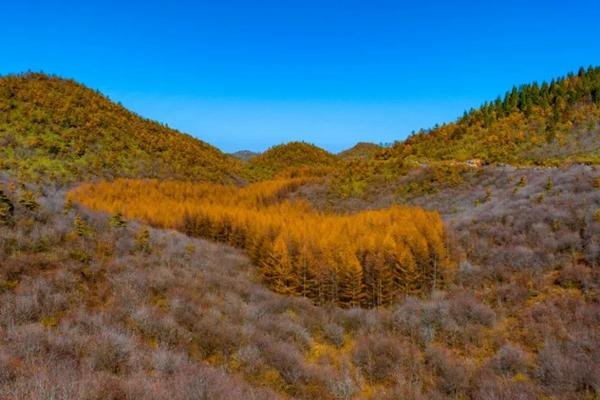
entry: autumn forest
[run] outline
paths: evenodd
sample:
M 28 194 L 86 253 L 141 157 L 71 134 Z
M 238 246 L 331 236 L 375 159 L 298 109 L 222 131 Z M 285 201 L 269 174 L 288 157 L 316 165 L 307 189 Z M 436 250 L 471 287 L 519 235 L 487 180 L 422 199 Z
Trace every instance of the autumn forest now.
M 143 181 L 121 180 L 80 186 L 69 194 L 68 199 L 92 209 L 131 219 L 139 219 L 161 228 L 175 228 L 189 235 L 222 242 L 245 250 L 252 261 L 258 266 L 265 282 L 278 293 L 302 295 L 322 305 L 327 302 L 349 307 L 377 307 L 391 304 L 401 295 L 430 293 L 443 285 L 444 277 L 450 273 L 444 228 L 439 214 L 414 207 L 393 207 L 388 209 L 345 215 L 326 214 L 313 211 L 305 201 L 283 201 L 287 195 L 301 185 L 307 183 L 307 179 L 297 178 L 262 182 L 239 189 L 224 186 L 165 181 Z
M 0 399 L 170 400 L 221 399 L 430 400 L 599 399 L 600 384 L 600 67 L 585 67 L 551 81 L 521 85 L 449 122 L 423 129 L 393 143 L 362 143 L 336 154 L 301 140 L 276 145 L 260 153 L 245 151 L 229 154 L 196 138 L 136 114 L 106 96 L 75 81 L 41 73 L 0 76 Z

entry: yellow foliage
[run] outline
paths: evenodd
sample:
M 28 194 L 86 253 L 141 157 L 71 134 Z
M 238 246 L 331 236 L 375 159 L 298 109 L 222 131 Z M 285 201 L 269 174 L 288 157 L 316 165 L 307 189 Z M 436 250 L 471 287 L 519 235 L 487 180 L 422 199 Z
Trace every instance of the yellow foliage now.
M 278 371 L 272 368 L 269 368 L 262 372 L 260 376 L 259 381 L 267 387 L 277 387 L 281 388 L 285 386 L 285 385 Z
M 12 290 L 16 288 L 18 286 L 19 282 L 15 280 L 0 280 L 0 292 L 5 289 L 8 290 Z
M 307 296 L 320 304 L 331 302 L 350 307 L 359 306 L 373 307 L 390 304 L 402 293 L 424 293 L 443 283 L 448 264 L 444 227 L 439 214 L 418 208 L 396 206 L 385 210 L 367 211 L 350 215 L 327 214 L 313 210 L 306 202 L 285 200 L 288 194 L 311 179 L 306 177 L 265 181 L 240 188 L 230 186 L 172 181 L 144 180 L 121 180 L 82 185 L 69 193 L 69 199 L 93 209 L 112 213 L 121 212 L 126 218 L 142 220 L 156 227 L 178 229 L 190 235 L 215 240 L 245 249 L 252 260 L 259 266 L 265 282 L 278 293 Z
M 59 322 L 59 318 L 55 316 L 50 316 L 52 317 L 46 317 L 41 320 L 42 327 L 43 326 L 47 328 L 54 328 L 58 326 Z

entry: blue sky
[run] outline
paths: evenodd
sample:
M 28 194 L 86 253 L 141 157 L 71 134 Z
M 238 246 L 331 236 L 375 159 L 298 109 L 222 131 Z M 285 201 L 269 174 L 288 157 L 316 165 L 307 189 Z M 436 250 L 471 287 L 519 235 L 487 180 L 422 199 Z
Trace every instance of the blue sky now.
M 515 84 L 544 80 L 576 70 L 581 65 L 600 65 L 600 4 L 596 1 L 411 1 L 212 1 L 6 1 L 0 26 L 0 75 L 30 70 L 42 71 L 76 79 L 145 116 L 166 123 L 228 151 L 243 149 L 260 150 L 291 140 L 305 140 L 337 152 L 359 141 L 388 142 L 406 137 L 412 131 L 455 119 L 466 109 L 498 96 Z

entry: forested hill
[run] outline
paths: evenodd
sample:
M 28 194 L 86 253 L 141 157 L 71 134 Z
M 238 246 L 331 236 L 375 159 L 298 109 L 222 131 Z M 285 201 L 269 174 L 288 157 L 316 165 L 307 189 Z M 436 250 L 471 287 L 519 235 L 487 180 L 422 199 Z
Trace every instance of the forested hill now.
M 303 169 L 309 169 L 313 172 L 324 171 L 336 165 L 339 159 L 336 156 L 314 145 L 303 142 L 290 142 L 290 143 L 274 146 L 269 149 L 265 152 L 249 160 L 247 166 L 248 174 L 255 179 L 267 179 L 286 172 L 296 172 Z
M 383 147 L 374 143 L 360 142 L 350 148 L 339 153 L 338 156 L 343 159 L 347 159 L 347 160 L 359 158 L 368 158 L 378 153 Z
M 224 182 L 234 181 L 241 171 L 241 166 L 238 160 L 228 156 L 212 146 L 153 121 L 138 116 L 100 94 L 74 81 L 36 73 L 0 77 L 0 168 L 27 180 L 50 180 L 56 182 L 67 182 L 98 177 L 141 177 L 172 178 Z
M 481 107 L 468 112 L 456 122 L 421 131 L 377 155 L 389 158 L 407 158 L 439 160 L 480 158 L 487 161 L 523 164 L 539 164 L 552 165 L 570 161 L 579 162 L 600 162 L 600 67 L 580 68 L 578 73 L 540 84 L 534 83 L 516 87 L 494 101 L 484 103 Z

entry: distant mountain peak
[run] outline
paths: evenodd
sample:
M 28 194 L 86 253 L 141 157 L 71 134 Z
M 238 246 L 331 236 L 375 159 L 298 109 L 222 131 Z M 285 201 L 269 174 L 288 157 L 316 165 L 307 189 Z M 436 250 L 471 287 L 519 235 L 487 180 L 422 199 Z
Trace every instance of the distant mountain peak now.
M 239 159 L 243 161 L 247 161 L 261 154 L 261 153 L 248 150 L 242 150 L 231 153 L 229 153 L 229 155 L 235 158 Z

